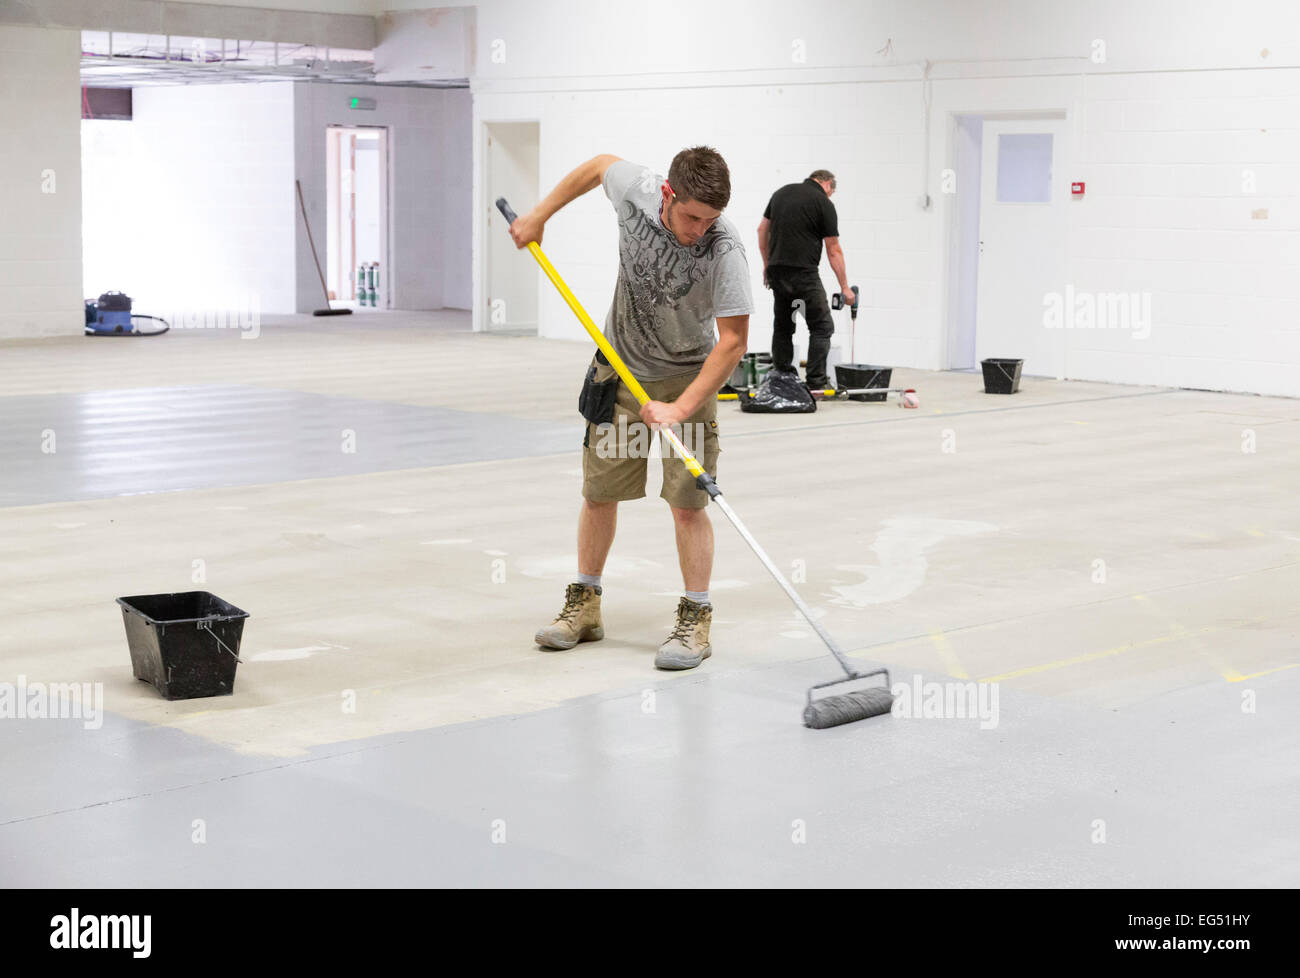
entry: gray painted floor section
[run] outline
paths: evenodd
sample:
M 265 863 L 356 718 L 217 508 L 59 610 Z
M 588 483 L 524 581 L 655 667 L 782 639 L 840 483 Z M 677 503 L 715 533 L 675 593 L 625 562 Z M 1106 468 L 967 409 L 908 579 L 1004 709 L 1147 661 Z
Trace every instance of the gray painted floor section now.
M 270 483 L 558 453 L 581 443 L 582 422 L 564 424 L 467 411 L 255 387 L 214 385 L 202 387 L 136 388 L 78 393 L 5 397 L 5 423 L 0 429 L 0 465 L 6 473 L 0 493 L 0 506 L 16 506 L 143 493 Z M 55 452 L 32 452 L 46 429 L 55 433 Z
M 1232 690 L 1206 684 L 1137 710 L 1099 711 L 1027 695 L 1005 694 L 996 730 L 981 730 L 977 720 L 923 720 L 888 716 L 820 732 L 798 727 L 798 690 L 833 674 L 828 660 L 654 687 L 654 713 L 645 712 L 646 690 L 592 697 L 533 714 L 337 745 L 292 762 L 252 762 L 177 732 L 115 720 L 93 737 L 76 725 L 6 740 L 6 793 L 1 806 L 4 886 L 712 886 L 887 886 L 1291 887 L 1300 883 L 1295 766 L 1300 747 L 1294 720 L 1281 709 L 1244 717 Z M 1300 696 L 1300 675 L 1290 671 L 1259 683 L 1259 697 L 1294 704 Z M 193 820 L 205 821 L 206 843 L 191 842 Z

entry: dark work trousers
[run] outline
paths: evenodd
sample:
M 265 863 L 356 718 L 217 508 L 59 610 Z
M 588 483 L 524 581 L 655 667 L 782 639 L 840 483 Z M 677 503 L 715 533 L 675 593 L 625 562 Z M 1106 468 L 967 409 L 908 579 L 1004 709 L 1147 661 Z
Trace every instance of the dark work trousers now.
M 805 320 L 809 331 L 809 343 L 805 381 L 812 388 L 828 387 L 827 360 L 834 329 L 827 298 L 818 270 L 769 265 L 767 278 L 773 293 L 774 322 L 771 350 L 774 368 L 793 366 L 793 340 L 799 315 Z

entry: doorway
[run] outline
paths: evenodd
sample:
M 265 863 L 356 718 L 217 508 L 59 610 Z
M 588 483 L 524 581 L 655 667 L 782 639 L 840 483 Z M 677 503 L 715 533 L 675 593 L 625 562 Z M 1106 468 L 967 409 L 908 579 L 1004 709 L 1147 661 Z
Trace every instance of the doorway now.
M 539 124 L 535 122 L 486 123 L 484 134 L 486 205 L 488 209 L 486 228 L 484 330 L 536 336 L 538 325 L 539 270 L 531 258 L 521 258 L 507 233 L 505 220 L 495 206 L 495 200 L 504 196 L 518 213 L 524 213 L 537 203 L 539 196 Z
M 329 126 L 326 130 L 326 185 L 327 207 L 326 280 L 330 299 L 340 305 L 357 309 L 390 308 L 387 211 L 388 183 L 387 129 L 383 127 L 355 127 Z
M 1065 170 L 1067 126 L 1064 111 L 1033 116 L 955 114 L 952 121 L 953 168 L 957 186 L 949 240 L 949 299 L 947 362 L 948 369 L 975 369 L 981 359 L 1002 357 L 1024 359 L 1023 374 L 1065 378 L 1065 332 L 1044 327 L 1045 296 L 1058 293 L 1065 287 L 1068 180 Z

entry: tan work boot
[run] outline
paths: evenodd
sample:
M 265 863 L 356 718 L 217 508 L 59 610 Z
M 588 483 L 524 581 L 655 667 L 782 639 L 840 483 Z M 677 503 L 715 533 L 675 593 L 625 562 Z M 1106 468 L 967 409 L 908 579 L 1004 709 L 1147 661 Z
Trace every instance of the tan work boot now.
M 600 589 L 579 583 L 570 583 L 566 589 L 564 607 L 551 625 L 539 629 L 534 636 L 537 644 L 545 649 L 562 650 L 572 649 L 578 642 L 604 639 L 604 632 L 600 614 Z
M 696 667 L 712 653 L 709 638 L 712 609 L 711 605 L 699 604 L 683 596 L 678 604 L 676 621 L 669 637 L 659 648 L 655 661 L 656 668 L 668 670 L 682 670 Z

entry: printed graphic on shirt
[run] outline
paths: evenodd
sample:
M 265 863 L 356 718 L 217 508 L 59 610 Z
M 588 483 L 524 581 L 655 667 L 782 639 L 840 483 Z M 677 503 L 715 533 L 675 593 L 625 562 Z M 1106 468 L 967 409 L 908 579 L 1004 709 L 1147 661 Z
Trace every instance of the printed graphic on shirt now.
M 603 186 L 615 209 L 619 227 L 619 275 L 606 323 L 605 334 L 638 379 L 659 380 L 697 370 L 715 345 L 715 318 L 753 313 L 748 268 L 743 246 L 733 226 L 722 216 L 694 246 L 682 246 L 661 221 L 663 177 L 628 161 L 617 161 L 607 168 Z
M 711 230 L 689 249 L 670 241 L 670 234 L 632 201 L 626 200 L 617 205 L 622 229 L 620 252 L 623 271 L 619 281 L 625 301 L 618 304 L 617 313 L 645 344 L 664 347 L 670 352 L 685 352 L 706 345 L 711 337 L 712 323 L 707 314 L 696 320 L 659 316 L 660 309 L 678 310 L 696 286 L 709 275 L 714 262 L 739 247 L 738 243 Z

